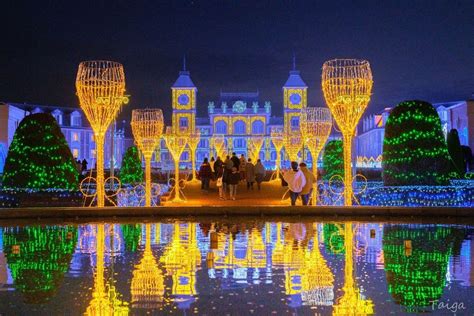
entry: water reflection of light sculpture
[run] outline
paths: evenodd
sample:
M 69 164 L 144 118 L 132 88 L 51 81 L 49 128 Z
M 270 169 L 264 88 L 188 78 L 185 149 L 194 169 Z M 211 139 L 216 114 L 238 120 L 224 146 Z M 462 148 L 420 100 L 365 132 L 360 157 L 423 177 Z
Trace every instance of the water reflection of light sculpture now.
M 138 148 L 145 158 L 145 206 L 151 206 L 151 187 L 152 183 L 151 174 L 151 160 L 154 152 L 160 141 L 163 130 L 163 115 L 161 109 L 136 109 L 132 111 L 132 121 L 131 119 L 132 132 Z
M 148 309 L 160 307 L 162 303 L 165 290 L 164 279 L 162 271 L 159 268 L 151 250 L 151 224 L 148 222 L 145 226 L 145 247 L 142 258 L 139 264 L 136 265 L 133 274 L 131 284 L 131 303 L 133 308 L 143 308 Z
M 185 198 L 183 193 L 180 187 L 179 170 L 179 164 L 180 158 L 186 146 L 188 137 L 183 134 L 173 133 L 171 128 L 167 128 L 164 138 L 168 149 L 170 153 L 173 158 L 175 167 L 175 173 L 174 184 L 172 189 L 170 193 L 173 197 L 171 201 L 174 202 L 184 202 Z
M 317 205 L 317 201 L 318 185 L 317 186 L 318 174 L 317 163 L 319 155 L 330 134 L 332 126 L 332 118 L 329 109 L 321 107 L 309 107 L 302 109 L 302 113 L 300 125 L 304 143 L 308 148 L 311 153 L 312 161 L 312 171 L 316 181 L 315 185 L 313 185 L 312 197 L 313 205 Z
M 371 70 L 369 62 L 364 60 L 350 59 L 336 59 L 324 62 L 322 72 L 322 88 L 326 102 L 331 111 L 336 122 L 343 135 L 344 159 L 344 195 L 345 205 L 352 205 L 352 169 L 351 165 L 352 161 L 352 139 L 355 133 L 355 129 L 360 119 L 370 100 L 373 83 Z
M 271 140 L 275 148 L 276 152 L 276 160 L 275 173 L 275 177 L 272 176 L 272 180 L 273 178 L 277 179 L 280 179 L 281 157 L 281 151 L 283 147 L 284 143 L 284 129 L 281 127 L 272 127 L 270 132 Z
M 93 130 L 96 144 L 96 164 L 97 166 L 96 187 L 97 207 L 103 207 L 105 202 L 104 163 L 104 142 L 107 129 L 115 118 L 122 105 L 128 103 L 128 99 L 124 96 L 125 90 L 125 79 L 123 67 L 120 63 L 109 61 L 86 61 L 80 63 L 77 74 L 76 81 L 76 90 L 80 105 Z
M 190 149 L 192 168 L 192 181 L 195 182 L 199 182 L 196 176 L 196 151 L 201 138 L 201 133 L 199 129 L 196 129 L 192 132 L 191 132 L 187 141 L 188 145 Z
M 197 244 L 196 227 L 196 223 L 189 223 L 185 224 L 175 223 L 174 226 L 173 236 L 171 242 L 167 245 L 164 253 L 160 260 L 164 265 L 167 274 L 172 276 L 172 280 L 171 295 L 177 304 L 185 309 L 189 308 L 190 304 L 194 301 L 194 297 L 197 293 L 196 288 L 196 271 L 200 265 L 201 261 L 201 255 Z
M 344 224 L 344 243 L 345 253 L 344 284 L 343 289 L 344 293 L 343 296 L 337 299 L 337 303 L 333 308 L 333 315 L 369 315 L 374 313 L 374 305 L 371 299 L 365 299 L 358 288 L 354 280 L 354 262 L 353 253 L 354 237 L 352 225 L 352 221 Z
M 96 270 L 94 276 L 94 287 L 91 300 L 84 315 L 95 316 L 117 315 L 119 316 L 124 315 L 128 315 L 129 311 L 128 304 L 120 300 L 114 286 L 112 284 L 107 290 L 104 277 L 104 264 L 105 242 L 105 224 L 97 224 L 96 243 Z

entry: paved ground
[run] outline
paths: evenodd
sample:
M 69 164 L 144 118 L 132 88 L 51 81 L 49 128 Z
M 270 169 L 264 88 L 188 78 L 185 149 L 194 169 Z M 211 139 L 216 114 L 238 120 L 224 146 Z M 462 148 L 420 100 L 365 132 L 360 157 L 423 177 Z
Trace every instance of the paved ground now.
M 164 205 L 169 206 L 177 205 L 202 206 L 208 205 L 215 206 L 254 206 L 259 205 L 274 206 L 289 205 L 290 203 L 289 199 L 283 200 L 282 202 L 282 197 L 288 188 L 281 186 L 281 181 L 278 180 L 270 182 L 263 182 L 260 191 L 257 188 L 256 183 L 253 190 L 247 190 L 245 181 L 240 183 L 237 192 L 237 196 L 235 201 L 229 199 L 229 193 L 226 194 L 227 200 L 220 200 L 217 187 L 215 186 L 216 182 L 211 182 L 210 188 L 209 192 L 201 191 L 201 182 L 187 184 L 183 191 L 187 199 L 187 203 L 177 203 L 165 202 Z

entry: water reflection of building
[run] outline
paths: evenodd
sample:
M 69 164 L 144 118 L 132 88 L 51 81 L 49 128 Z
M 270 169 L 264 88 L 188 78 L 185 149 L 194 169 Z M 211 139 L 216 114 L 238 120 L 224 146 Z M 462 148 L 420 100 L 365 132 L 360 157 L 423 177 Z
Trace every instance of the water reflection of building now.
M 449 274 L 452 280 L 459 281 L 461 282 L 461 285 L 468 287 L 474 285 L 474 239 L 466 239 L 463 243 L 461 249 L 459 257 L 451 257 L 449 267 Z

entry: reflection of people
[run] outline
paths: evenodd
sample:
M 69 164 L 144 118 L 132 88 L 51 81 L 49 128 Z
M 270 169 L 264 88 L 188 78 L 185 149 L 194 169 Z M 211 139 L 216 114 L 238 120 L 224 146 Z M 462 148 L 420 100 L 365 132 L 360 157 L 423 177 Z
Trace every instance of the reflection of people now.
M 291 205 L 294 206 L 299 195 L 306 183 L 306 180 L 301 170 L 298 170 L 298 163 L 295 161 L 291 161 L 291 170 L 285 171 L 283 174 L 283 179 L 288 183 L 288 187 L 290 192 Z
M 312 187 L 315 182 L 316 184 L 316 180 L 313 174 L 308 170 L 307 165 L 303 162 L 299 165 L 301 171 L 304 175 L 306 182 L 300 194 L 302 198 L 302 204 L 304 205 L 308 205 L 309 201 L 312 191 Z M 313 200 L 313 204 L 315 205 L 315 203 Z

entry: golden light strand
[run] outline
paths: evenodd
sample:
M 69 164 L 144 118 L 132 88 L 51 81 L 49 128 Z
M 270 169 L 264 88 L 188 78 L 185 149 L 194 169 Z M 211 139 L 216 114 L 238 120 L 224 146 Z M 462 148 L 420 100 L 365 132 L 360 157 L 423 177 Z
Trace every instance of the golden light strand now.
M 224 153 L 225 155 L 225 136 L 222 134 L 214 134 L 211 139 L 212 145 L 214 146 L 216 153 L 217 156 L 221 157 L 222 160 L 225 160 Z
M 132 111 L 132 121 L 131 119 L 132 132 L 138 148 L 143 155 L 145 159 L 145 207 L 151 207 L 151 162 L 152 156 L 160 142 L 163 130 L 163 114 L 161 109 L 137 109 Z
M 180 187 L 179 172 L 179 163 L 181 155 L 185 148 L 187 143 L 188 137 L 182 134 L 173 133 L 171 128 L 168 126 L 164 137 L 167 147 L 170 153 L 173 158 L 175 166 L 175 176 L 173 188 L 169 194 L 173 194 L 174 191 L 174 196 L 171 202 L 183 202 L 186 200 L 182 191 Z
M 283 147 L 284 143 L 284 131 L 283 127 L 272 127 L 270 132 L 271 140 L 275 148 L 276 152 L 276 161 L 275 176 L 272 175 L 271 179 L 280 179 L 281 159 L 281 151 Z
M 97 191 L 97 207 L 103 207 L 105 203 L 104 160 L 104 144 L 106 132 L 109 126 L 115 118 L 122 105 L 128 103 L 128 98 L 124 95 L 125 91 L 125 77 L 123 67 L 120 63 L 109 61 L 86 61 L 79 64 L 76 80 L 76 90 L 80 105 L 93 130 L 96 144 L 96 155 L 97 175 L 96 179 Z
M 263 145 L 264 140 L 264 136 L 262 135 L 256 135 L 248 138 L 248 155 L 252 160 L 255 163 L 258 158 L 259 158 L 259 154 Z
M 196 151 L 201 138 L 201 134 L 200 130 L 196 128 L 193 133 L 192 131 L 188 139 L 188 145 L 190 149 L 192 166 L 192 181 L 194 182 L 198 182 L 196 175 Z
M 330 109 L 335 120 L 343 135 L 344 157 L 344 191 L 345 205 L 348 206 L 352 205 L 352 170 L 351 166 L 352 154 L 352 139 L 355 133 L 355 128 L 368 104 L 370 100 L 371 92 L 373 84 L 371 71 L 369 62 L 364 60 L 350 59 L 336 59 L 324 62 L 322 72 L 322 87 L 325 99 Z

